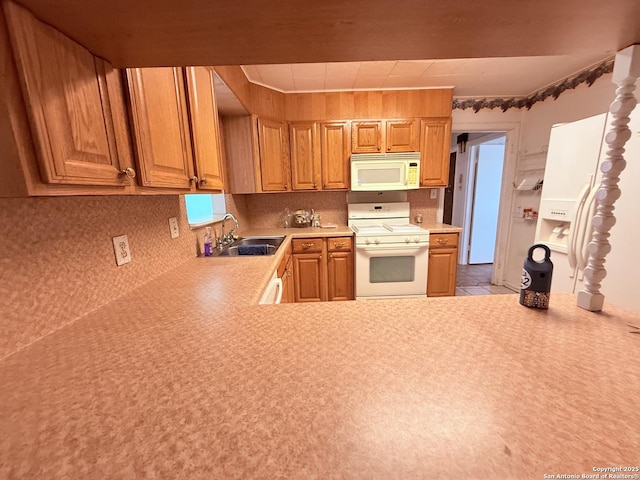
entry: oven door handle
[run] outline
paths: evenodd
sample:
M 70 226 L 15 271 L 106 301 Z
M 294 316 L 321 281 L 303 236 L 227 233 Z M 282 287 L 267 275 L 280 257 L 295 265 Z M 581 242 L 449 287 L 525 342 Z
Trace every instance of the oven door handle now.
M 397 245 L 388 245 L 380 246 L 382 245 L 372 246 L 356 246 L 356 250 L 371 251 L 379 251 L 386 250 L 384 251 L 395 250 L 409 250 L 414 251 L 422 249 L 428 249 L 430 244 L 421 244 L 417 245 L 413 244 L 399 244 Z

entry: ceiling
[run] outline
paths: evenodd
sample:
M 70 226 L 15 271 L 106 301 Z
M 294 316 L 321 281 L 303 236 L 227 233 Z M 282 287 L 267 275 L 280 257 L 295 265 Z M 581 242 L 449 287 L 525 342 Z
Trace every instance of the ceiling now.
M 118 67 L 213 65 L 242 65 L 251 80 L 285 92 L 354 89 L 410 88 L 454 86 L 454 96 L 523 96 L 611 56 L 631 44 L 640 43 L 640 0 L 468 0 L 464 1 L 406 0 L 399 2 L 387 0 L 325 0 L 312 2 L 296 0 L 188 0 L 178 3 L 171 0 L 17 0 L 42 20 L 50 24 Z
M 311 1 L 289 0 L 188 0 L 181 2 L 167 0 L 17 0 L 42 20 L 50 24 L 118 67 L 210 65 L 243 65 L 438 59 L 607 54 L 611 55 L 631 44 L 640 43 L 640 2 L 636 0 L 470 0 L 461 1 L 423 0 L 331 0 Z
M 598 53 L 554 56 L 466 59 L 420 60 L 295 64 L 260 65 L 244 65 L 243 69 L 248 79 L 252 82 L 287 93 L 297 92 L 423 88 L 454 87 L 454 97 L 523 97 L 610 57 L 606 52 Z

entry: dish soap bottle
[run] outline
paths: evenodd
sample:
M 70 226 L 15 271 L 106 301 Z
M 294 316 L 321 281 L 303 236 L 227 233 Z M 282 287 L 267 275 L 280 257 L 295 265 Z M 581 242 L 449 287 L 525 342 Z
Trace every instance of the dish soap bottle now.
M 205 227 L 204 242 L 204 256 L 211 256 L 213 252 L 213 247 L 210 227 Z

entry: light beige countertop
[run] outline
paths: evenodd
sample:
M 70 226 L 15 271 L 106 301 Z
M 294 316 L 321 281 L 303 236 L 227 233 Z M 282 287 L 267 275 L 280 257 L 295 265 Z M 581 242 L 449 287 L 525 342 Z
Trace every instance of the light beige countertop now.
M 418 225 L 423 228 L 429 230 L 430 233 L 458 233 L 462 231 L 461 227 L 454 226 L 452 225 L 434 222 L 426 222 Z
M 195 258 L 0 362 L 0 478 L 14 479 L 421 479 L 444 478 L 487 479 L 542 479 L 544 474 L 594 474 L 594 468 L 640 465 L 640 337 L 627 324 L 640 325 L 640 315 L 606 305 L 606 312 L 597 314 L 578 309 L 571 295 L 552 295 L 548 312 L 520 307 L 517 295 L 378 300 L 257 306 L 262 286 L 278 258 L 246 258 Z

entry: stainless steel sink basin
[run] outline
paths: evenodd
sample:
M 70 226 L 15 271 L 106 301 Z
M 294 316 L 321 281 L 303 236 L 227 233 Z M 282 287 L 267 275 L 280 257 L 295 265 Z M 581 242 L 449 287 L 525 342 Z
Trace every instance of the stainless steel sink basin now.
M 274 255 L 284 240 L 284 236 L 266 236 L 262 237 L 256 236 L 251 236 L 247 237 L 242 237 L 222 249 L 214 252 L 214 256 L 237 256 Z M 259 246 L 261 245 L 265 245 L 267 249 L 253 248 L 239 248 L 245 246 L 249 247 L 254 246 Z

